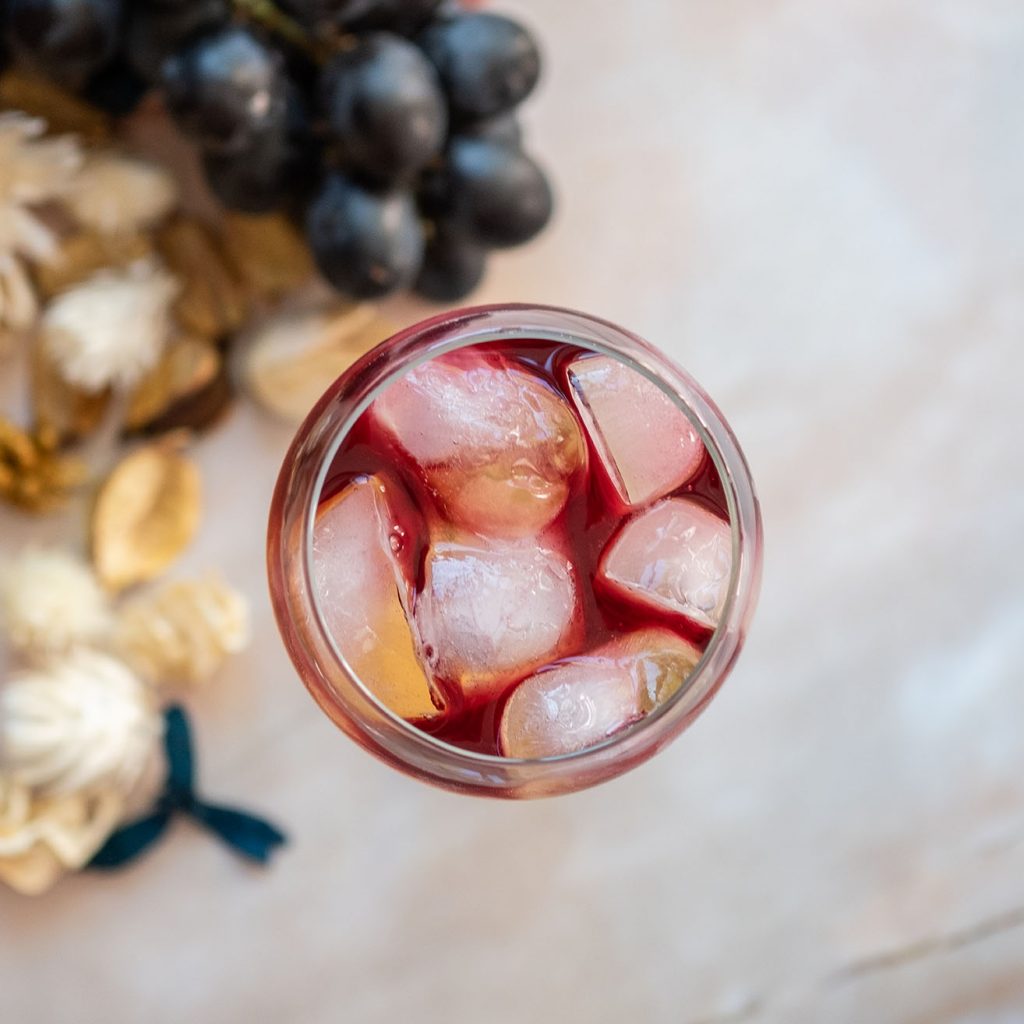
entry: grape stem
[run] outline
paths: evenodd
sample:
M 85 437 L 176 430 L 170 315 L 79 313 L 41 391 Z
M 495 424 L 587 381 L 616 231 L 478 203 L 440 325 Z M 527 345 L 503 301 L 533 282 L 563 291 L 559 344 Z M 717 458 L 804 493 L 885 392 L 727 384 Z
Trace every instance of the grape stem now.
M 316 59 L 322 59 L 323 55 L 321 49 L 299 24 L 282 12 L 272 0 L 232 0 L 235 10 L 258 23 L 287 42 L 301 49 Z

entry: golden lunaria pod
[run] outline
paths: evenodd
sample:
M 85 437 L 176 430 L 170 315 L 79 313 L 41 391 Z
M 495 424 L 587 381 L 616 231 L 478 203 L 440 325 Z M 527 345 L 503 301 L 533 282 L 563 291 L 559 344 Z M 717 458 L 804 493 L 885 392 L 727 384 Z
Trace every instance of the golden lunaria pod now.
M 286 296 L 314 276 L 312 259 L 308 248 L 294 224 L 286 217 L 278 214 L 254 216 L 229 212 L 225 215 L 222 226 L 222 237 L 224 248 L 239 277 L 251 292 L 260 298 L 271 299 Z
M 36 430 L 57 438 L 58 445 L 74 443 L 91 435 L 99 426 L 110 403 L 110 389 L 94 393 L 85 391 L 66 381 L 40 343 L 32 346 L 30 377 L 33 416 Z
M 33 266 L 33 279 L 42 299 L 48 299 L 84 281 L 98 271 L 107 268 L 124 268 L 136 261 L 152 254 L 152 243 L 145 234 L 122 234 L 107 236 L 92 231 L 72 232 L 62 239 L 52 258 Z
M 361 355 L 394 333 L 393 325 L 379 317 L 373 304 L 360 304 L 355 306 L 285 311 L 268 317 L 254 326 L 243 356 L 242 375 L 247 389 L 260 404 L 276 415 L 290 422 L 300 422 L 329 385 Z
M 0 108 L 20 111 L 45 120 L 53 134 L 73 133 L 89 144 L 107 141 L 111 135 L 111 119 L 95 107 L 45 78 L 17 69 L 12 69 L 0 76 Z
M 213 234 L 199 220 L 179 216 L 160 231 L 157 241 L 158 248 L 166 264 L 184 283 L 174 307 L 176 318 L 183 329 L 203 337 L 217 339 L 237 329 L 244 321 L 247 311 L 242 288 L 234 276 Z
M 130 396 L 125 414 L 123 429 L 125 435 L 153 435 L 183 428 L 199 431 L 206 429 L 219 419 L 229 406 L 232 392 L 222 355 L 213 343 L 205 339 L 186 335 L 177 339 L 168 346 L 156 367 L 143 379 Z
M 93 561 L 100 580 L 111 590 L 118 591 L 156 577 L 174 561 L 193 538 L 199 525 L 201 509 L 201 482 L 197 467 L 181 453 L 170 438 L 141 448 L 126 457 L 118 464 L 100 489 L 93 512 L 91 534 Z

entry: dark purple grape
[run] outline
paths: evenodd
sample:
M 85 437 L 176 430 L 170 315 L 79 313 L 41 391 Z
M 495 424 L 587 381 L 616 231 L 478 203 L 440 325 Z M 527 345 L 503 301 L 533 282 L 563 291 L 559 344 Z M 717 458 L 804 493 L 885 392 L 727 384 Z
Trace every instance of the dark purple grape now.
M 117 48 L 122 16 L 121 0 L 7 0 L 5 16 L 6 38 L 13 55 L 23 63 L 70 89 L 79 90 L 86 81 L 108 62 Z
M 150 87 L 127 63 L 120 54 L 89 81 L 82 95 L 86 100 L 105 112 L 115 117 L 124 117 L 134 111 Z
M 458 125 L 457 135 L 489 140 L 514 147 L 520 146 L 522 142 L 522 128 L 513 111 L 491 118 Z
M 427 244 L 421 269 L 414 286 L 418 293 L 434 301 L 447 303 L 462 299 L 476 288 L 484 275 L 486 264 L 486 249 L 477 242 L 458 229 L 439 221 Z
M 379 0 L 281 0 L 281 7 L 307 27 L 313 29 L 326 29 L 345 25 L 353 21 L 371 14 L 379 5 Z
M 175 4 L 136 4 L 130 9 L 124 50 L 125 58 L 135 72 L 150 84 L 159 84 L 164 62 L 177 51 L 194 40 L 200 35 L 212 32 L 227 24 L 230 15 L 229 0 L 188 0 Z
M 162 76 L 169 110 L 182 127 L 209 151 L 223 153 L 240 150 L 250 138 L 285 122 L 287 114 L 286 82 L 280 54 L 263 43 L 252 32 L 242 27 L 230 26 L 209 35 L 201 36 L 186 48 L 172 55 L 163 65 Z
M 205 175 L 212 192 L 227 208 L 250 214 L 260 214 L 297 206 L 308 198 L 316 183 L 321 155 L 311 133 L 308 118 L 297 89 L 290 88 L 287 123 L 272 125 L 266 130 L 249 137 L 239 151 L 226 153 L 205 153 L 203 159 Z
M 533 38 L 521 25 L 503 16 L 487 13 L 465 13 L 433 22 L 416 39 L 437 68 L 454 114 L 464 118 L 487 118 L 508 111 L 522 101 L 536 85 L 540 71 L 540 56 Z
M 447 133 L 447 110 L 435 70 L 415 46 L 399 36 L 381 32 L 361 36 L 353 48 L 338 55 L 325 70 L 323 93 L 325 110 L 331 136 L 344 163 L 375 178 L 388 180 L 410 177 L 440 153 Z
M 382 29 L 410 34 L 422 28 L 440 5 L 441 0 L 281 0 L 281 6 L 308 28 L 319 31 L 338 30 L 357 32 Z
M 536 163 L 519 149 L 485 139 L 456 136 L 450 142 L 443 165 L 423 174 L 420 192 L 420 206 L 428 216 L 443 219 L 461 227 L 483 244 L 495 247 L 515 246 L 527 241 L 541 231 L 550 218 L 553 207 L 553 196 L 547 179 Z
M 384 29 L 405 34 L 412 34 L 424 27 L 440 5 L 441 0 L 377 0 L 372 9 L 360 16 L 350 16 L 342 25 L 352 31 L 364 31 L 374 29 Z
M 307 210 L 306 227 L 308 240 L 319 270 L 329 282 L 341 291 L 359 298 L 379 297 L 411 284 L 422 262 L 424 244 L 423 232 L 412 197 L 404 191 L 377 192 L 366 189 L 339 175 L 331 175 Z

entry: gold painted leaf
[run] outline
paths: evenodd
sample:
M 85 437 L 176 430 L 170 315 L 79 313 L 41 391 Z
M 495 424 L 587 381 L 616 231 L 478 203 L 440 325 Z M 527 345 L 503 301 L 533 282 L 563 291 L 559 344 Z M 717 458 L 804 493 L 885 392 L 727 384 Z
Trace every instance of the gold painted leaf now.
M 118 464 L 102 486 L 93 511 L 91 534 L 93 560 L 99 578 L 111 590 L 118 591 L 156 577 L 175 561 L 195 535 L 201 516 L 201 482 L 197 467 L 168 440 L 148 445 L 127 456 Z
M 245 318 L 247 310 L 243 290 L 228 264 L 213 235 L 201 222 L 193 218 L 179 217 L 167 225 L 158 236 L 157 247 L 167 265 L 184 283 L 173 310 L 182 328 L 203 337 L 217 339 L 237 329 Z
M 228 408 L 233 397 L 233 389 L 220 351 L 208 340 L 184 335 L 168 346 L 158 364 L 140 383 L 130 397 L 123 427 L 124 435 L 153 435 L 183 428 L 198 431 L 205 430 L 219 420 Z
M 325 309 L 288 311 L 271 316 L 255 326 L 243 357 L 242 374 L 247 390 L 265 409 L 290 422 L 300 422 L 331 383 L 365 352 L 394 333 L 394 325 L 379 317 L 373 304 L 361 304 L 353 306 L 335 306 Z
M 99 270 L 107 268 L 122 268 L 153 253 L 151 241 L 145 235 L 121 235 L 105 236 L 90 232 L 75 232 L 63 238 L 55 256 L 47 262 L 33 265 L 33 276 L 37 289 L 43 299 L 48 299 L 82 282 Z
M 225 250 L 239 277 L 256 296 L 271 299 L 286 296 L 313 277 L 313 264 L 309 250 L 298 230 L 287 217 L 277 214 L 254 216 L 230 212 L 225 215 L 222 226 L 222 239 Z
M 52 134 L 75 133 L 88 143 L 100 143 L 108 140 L 112 132 L 112 120 L 98 109 L 44 78 L 19 69 L 11 69 L 0 76 L 0 109 L 17 110 L 45 119 Z
M 36 431 L 55 440 L 56 446 L 74 443 L 91 435 L 99 426 L 109 406 L 111 394 L 109 389 L 94 393 L 87 392 L 67 382 L 60 374 L 55 364 L 38 341 L 32 346 L 31 363 L 31 393 L 33 414 Z

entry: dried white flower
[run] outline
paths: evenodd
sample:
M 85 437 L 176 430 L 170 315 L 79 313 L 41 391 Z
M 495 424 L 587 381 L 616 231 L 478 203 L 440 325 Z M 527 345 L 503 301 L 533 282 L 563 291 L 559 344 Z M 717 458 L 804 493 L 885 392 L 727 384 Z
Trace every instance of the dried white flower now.
M 156 750 L 163 729 L 150 692 L 124 664 L 107 655 L 80 647 L 38 669 L 17 673 L 0 691 L 0 770 L 45 796 L 55 796 L 82 791 L 113 790 L 126 796 L 140 780 Z
M 82 153 L 74 137 L 43 138 L 46 122 L 19 112 L 0 113 L 0 329 L 24 330 L 34 321 L 37 311 L 36 297 L 21 262 L 22 257 L 44 262 L 56 253 L 56 240 L 51 230 L 36 214 L 33 207 L 46 201 L 61 198 L 67 193 L 82 162 Z
M 92 858 L 121 820 L 124 809 L 124 797 L 117 791 L 78 792 L 61 796 L 40 796 L 8 774 L 0 773 L 0 879 L 18 892 L 28 895 L 40 894 L 48 889 L 66 872 L 80 869 Z
M 121 612 L 116 629 L 115 644 L 120 654 L 144 677 L 154 680 L 174 680 L 189 683 L 201 683 L 210 678 L 221 666 L 228 655 L 245 648 L 250 638 L 248 605 L 244 597 L 215 576 L 208 576 L 199 580 L 173 582 L 129 602 Z
M 72 184 L 64 202 L 82 225 L 104 234 L 132 234 L 149 228 L 168 215 L 177 204 L 178 194 L 174 178 L 160 166 L 111 151 L 100 151 L 87 156 L 84 165 Z
M 88 564 L 84 560 L 61 550 L 29 547 L 0 567 L 0 620 L 13 647 L 31 653 L 44 653 L 62 651 L 78 643 L 96 642 L 106 635 L 111 624 L 111 615 L 106 595 Z
M 155 259 L 138 260 L 124 270 L 103 270 L 55 298 L 41 317 L 42 343 L 62 374 L 69 382 L 89 391 L 97 391 L 109 385 L 130 386 L 157 362 L 171 330 L 170 306 L 179 289 L 177 280 Z

